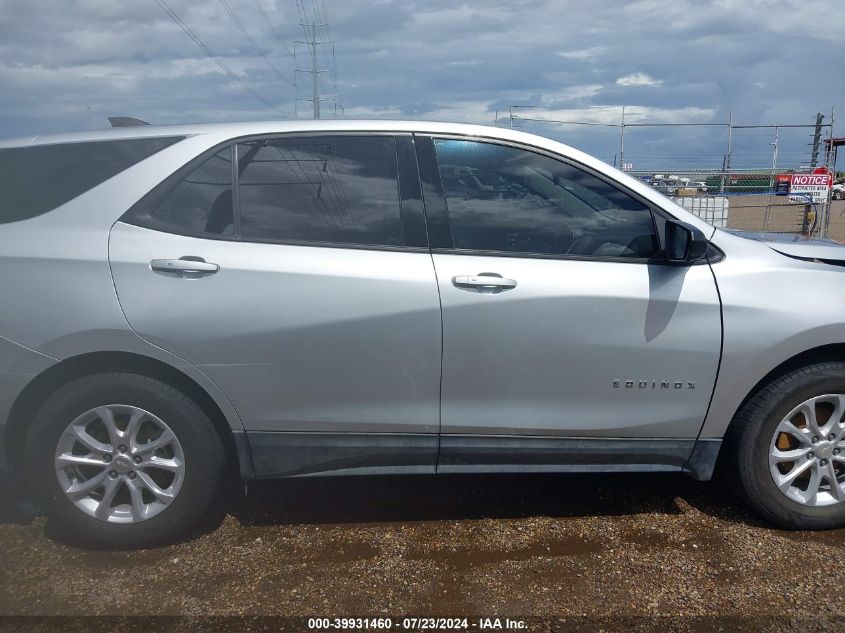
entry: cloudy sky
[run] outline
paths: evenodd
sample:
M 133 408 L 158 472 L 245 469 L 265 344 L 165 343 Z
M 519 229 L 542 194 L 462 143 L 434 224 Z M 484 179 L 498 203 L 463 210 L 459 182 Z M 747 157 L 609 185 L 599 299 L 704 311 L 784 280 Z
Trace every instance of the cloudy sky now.
M 521 116 L 617 124 L 624 104 L 627 122 L 722 122 L 732 108 L 734 121 L 748 124 L 811 123 L 817 110 L 830 116 L 831 106 L 845 118 L 845 8 L 840 0 L 370 0 L 162 0 L 238 78 L 231 77 L 195 43 L 155 0 L 0 0 L 0 138 L 107 126 L 107 115 L 132 115 L 154 123 L 285 118 L 309 113 L 310 104 L 296 100 L 310 95 L 310 75 L 295 72 L 310 67 L 299 21 L 303 10 L 308 21 L 325 5 L 336 53 L 336 85 L 348 117 L 420 118 L 493 124 L 498 109 L 499 125 L 507 125 L 508 108 L 516 105 Z M 691 162 L 718 168 L 725 150 L 726 134 L 721 128 L 627 128 L 624 159 L 639 166 Z M 619 129 L 594 126 L 556 125 L 517 120 L 517 127 L 563 140 L 612 162 L 619 152 Z M 735 163 L 752 165 L 771 163 L 773 129 L 735 131 Z M 781 130 L 779 137 L 779 164 L 802 162 L 809 153 L 810 130 Z M 325 90 L 334 90 L 334 83 L 325 75 Z M 323 110 L 333 114 L 333 103 L 324 103 Z

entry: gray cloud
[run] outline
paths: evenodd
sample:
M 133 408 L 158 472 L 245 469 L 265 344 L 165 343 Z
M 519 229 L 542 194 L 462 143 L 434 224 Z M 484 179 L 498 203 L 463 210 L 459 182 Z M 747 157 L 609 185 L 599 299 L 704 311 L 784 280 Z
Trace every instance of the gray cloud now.
M 845 88 L 835 72 L 845 30 L 845 12 L 832 10 L 828 0 L 617 0 L 598 3 L 575 0 L 405 0 L 326 0 L 337 50 L 338 84 L 348 115 L 423 118 L 491 123 L 512 105 L 539 106 L 534 115 L 617 123 L 624 103 L 626 116 L 651 121 L 725 121 L 732 107 L 735 119 L 746 123 L 809 122 L 816 111 L 845 106 Z M 273 118 L 293 113 L 296 96 L 306 96 L 308 75 L 299 74 L 300 91 L 282 81 L 248 43 L 217 0 L 168 0 L 168 4 L 248 85 L 278 109 L 271 109 L 227 76 L 166 16 L 154 0 L 115 2 L 107 0 L 0 0 L 0 138 L 105 125 L 107 115 L 130 115 L 161 123 Z M 227 0 L 275 68 L 292 81 L 296 64 L 287 52 L 302 35 L 295 0 L 260 0 L 273 26 L 269 28 L 252 0 Z M 708 128 L 671 129 L 633 129 L 625 153 L 634 160 L 678 160 L 696 154 L 716 163 L 724 152 L 723 132 Z M 521 128 L 561 139 L 612 161 L 619 145 L 617 129 L 564 126 L 518 121 Z M 770 130 L 738 135 L 736 142 L 751 161 L 763 162 L 770 153 Z M 782 161 L 799 162 L 807 152 L 808 131 L 786 132 L 780 140 Z

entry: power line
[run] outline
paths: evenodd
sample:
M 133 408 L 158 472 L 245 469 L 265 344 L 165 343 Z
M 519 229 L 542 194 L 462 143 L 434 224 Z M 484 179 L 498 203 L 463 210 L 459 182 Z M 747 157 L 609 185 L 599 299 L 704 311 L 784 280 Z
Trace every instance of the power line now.
M 162 9 L 183 31 L 189 38 L 231 78 L 240 84 L 243 88 L 249 92 L 260 101 L 272 109 L 286 116 L 287 114 L 263 97 L 248 85 L 244 80 L 228 67 L 222 59 L 213 52 L 167 4 L 165 0 L 155 0 Z
M 241 21 L 225 0 L 219 0 L 220 4 L 222 5 L 238 28 L 256 52 L 262 57 L 269 68 L 283 81 L 293 86 L 295 85 L 292 81 L 287 78 L 271 63 L 269 59 L 246 29 Z
M 314 22 L 320 35 L 322 48 L 325 55 L 328 55 L 327 44 L 327 18 L 321 13 L 320 6 L 317 2 L 317 0 L 312 0 L 312 3 L 314 15 Z M 304 7 L 304 1 L 303 3 L 303 9 Z
M 254 3 L 258 11 L 276 38 L 281 42 L 285 40 L 273 24 L 260 1 L 261 0 L 253 0 Z M 286 46 L 283 51 L 293 58 L 295 54 Z
M 337 97 L 337 91 L 336 74 L 337 70 L 334 44 L 330 24 L 328 18 L 328 14 L 325 0 L 313 0 L 317 14 L 323 30 L 323 44 L 324 54 L 330 57 L 329 69 L 333 90 Z M 319 7 L 322 7 L 322 17 L 320 17 L 320 11 Z M 330 51 L 326 49 L 329 44 L 331 46 Z

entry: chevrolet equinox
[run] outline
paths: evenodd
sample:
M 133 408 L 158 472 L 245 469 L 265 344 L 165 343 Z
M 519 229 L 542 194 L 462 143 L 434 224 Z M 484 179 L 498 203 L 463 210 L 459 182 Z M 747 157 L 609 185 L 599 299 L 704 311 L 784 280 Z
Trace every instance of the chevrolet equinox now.
M 9 467 L 24 473 L 49 515 L 79 537 L 114 547 L 144 546 L 171 540 L 195 526 L 233 475 L 246 479 L 323 475 L 512 472 L 671 471 L 708 481 L 717 467 L 756 511 L 778 526 L 807 529 L 845 526 L 845 292 L 845 249 L 828 241 L 756 240 L 714 228 L 638 180 L 566 145 L 518 131 L 459 124 L 343 120 L 125 128 L 0 142 L 0 436 Z

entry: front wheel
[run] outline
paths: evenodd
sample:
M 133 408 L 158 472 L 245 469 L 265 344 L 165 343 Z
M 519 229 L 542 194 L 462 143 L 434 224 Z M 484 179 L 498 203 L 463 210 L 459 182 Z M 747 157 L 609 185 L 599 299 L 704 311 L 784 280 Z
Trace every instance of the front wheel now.
M 76 539 L 88 544 L 118 548 L 151 546 L 174 540 L 189 530 L 209 511 L 224 483 L 225 455 L 222 442 L 211 420 L 195 402 L 173 387 L 143 375 L 111 373 L 82 377 L 62 387 L 48 398 L 37 413 L 26 440 L 26 459 L 29 475 L 51 518 L 59 521 Z
M 728 474 L 738 491 L 756 511 L 774 523 L 789 529 L 827 529 L 845 526 L 845 362 L 822 362 L 795 369 L 774 380 L 742 406 L 733 420 L 726 436 L 726 463 Z

